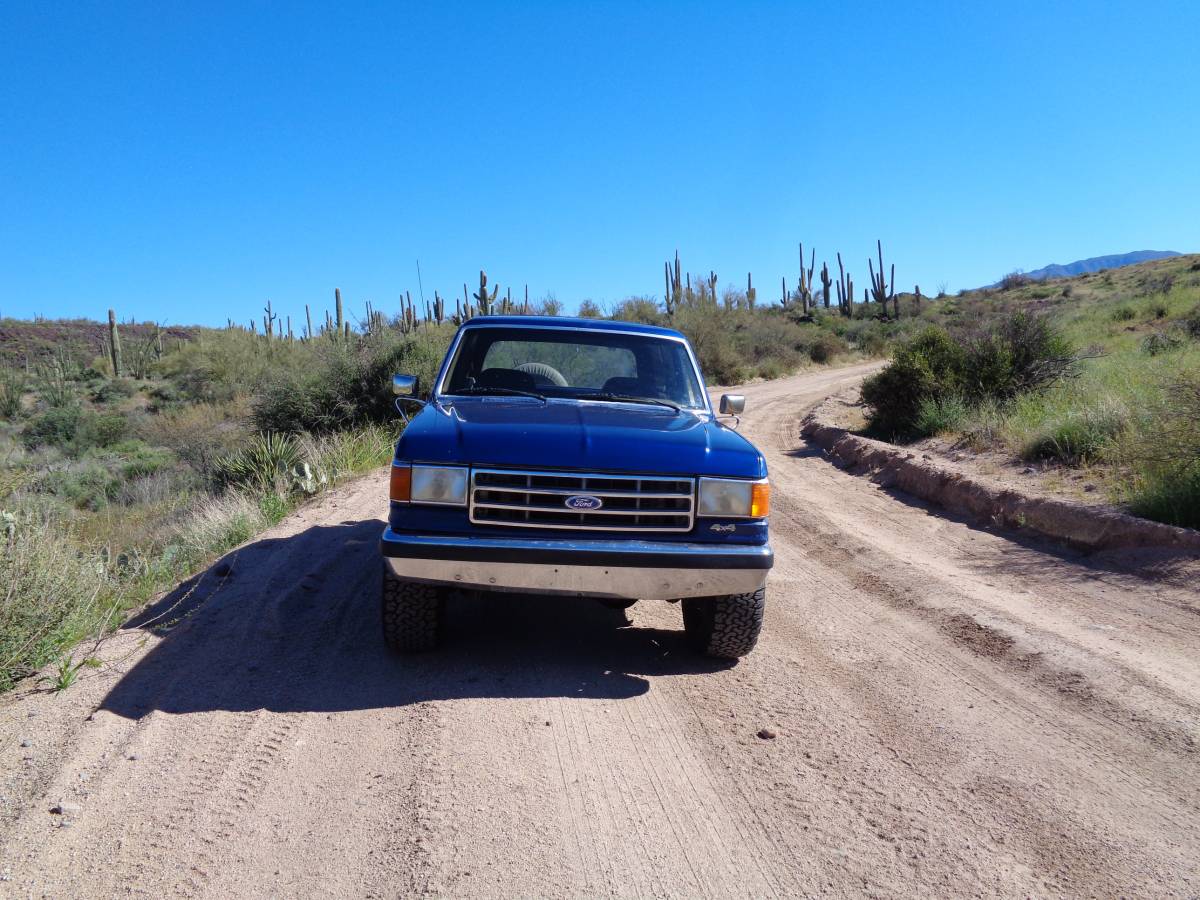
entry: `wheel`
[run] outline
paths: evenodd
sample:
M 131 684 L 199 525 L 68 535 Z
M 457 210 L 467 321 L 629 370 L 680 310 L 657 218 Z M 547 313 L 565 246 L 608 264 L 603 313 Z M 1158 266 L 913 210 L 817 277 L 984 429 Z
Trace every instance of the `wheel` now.
M 381 613 L 384 639 L 390 649 L 397 652 L 408 653 L 431 650 L 437 645 L 442 608 L 444 604 L 444 591 L 436 586 L 398 579 L 384 566 L 381 595 Z
M 539 362 L 521 363 L 515 368 L 519 371 L 525 372 L 537 378 L 547 379 L 545 382 L 539 382 L 539 386 L 543 386 L 547 383 L 564 388 L 568 383 L 564 376 L 555 368 L 547 364 Z
M 702 598 L 686 598 L 682 602 L 685 633 L 689 642 L 698 650 L 710 656 L 722 658 L 736 658 L 748 654 L 756 645 L 762 626 L 765 607 L 765 587 L 752 593 Z

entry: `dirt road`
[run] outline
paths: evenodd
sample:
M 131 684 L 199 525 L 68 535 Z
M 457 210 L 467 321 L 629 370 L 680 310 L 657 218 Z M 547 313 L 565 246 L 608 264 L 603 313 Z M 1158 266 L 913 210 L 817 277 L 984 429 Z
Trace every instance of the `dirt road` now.
M 682 647 L 678 606 L 640 603 L 625 616 L 588 603 L 516 598 L 452 605 L 447 648 L 436 655 L 397 660 L 384 652 L 377 626 L 377 538 L 386 476 L 371 476 L 318 501 L 230 558 L 231 575 L 208 574 L 150 610 L 172 625 L 161 635 L 133 627 L 107 645 L 107 665 L 58 698 L 35 693 L 0 706 L 0 896 L 388 897 L 416 893 L 507 896 L 562 895 L 1198 895 L 1200 886 L 1200 597 L 1184 580 L 1127 575 L 1114 559 L 1088 558 L 954 522 L 833 467 L 799 440 L 799 418 L 812 403 L 861 374 L 862 368 L 812 373 L 750 387 L 744 429 L 768 455 L 774 487 L 772 530 L 777 555 L 764 638 L 755 654 L 733 667 L 699 660 Z

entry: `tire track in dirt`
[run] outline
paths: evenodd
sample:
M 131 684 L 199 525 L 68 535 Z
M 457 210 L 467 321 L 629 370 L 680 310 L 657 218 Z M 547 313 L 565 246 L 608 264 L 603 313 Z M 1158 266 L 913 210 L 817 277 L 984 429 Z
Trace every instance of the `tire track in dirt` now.
M 799 441 L 798 421 L 805 408 L 871 370 L 869 365 L 749 386 L 743 429 L 768 456 L 775 496 L 772 531 L 777 553 L 761 646 L 738 665 L 713 664 L 686 651 L 677 605 L 638 603 L 626 619 L 591 603 L 513 597 L 453 600 L 443 650 L 401 660 L 387 655 L 378 634 L 378 538 L 387 473 L 371 476 L 315 501 L 231 557 L 230 576 L 205 575 L 156 606 L 172 624 L 156 632 L 132 630 L 105 649 L 113 664 L 59 698 L 33 694 L 0 702 L 0 733 L 45 727 L 33 751 L 0 745 L 0 782 L 15 809 L 0 840 L 0 894 L 61 896 L 342 897 L 413 895 L 484 896 L 786 896 L 822 893 L 926 896 L 1193 895 L 1200 880 L 1200 766 L 1189 742 L 1200 736 L 1200 625 L 1194 588 L 945 519 L 833 467 Z M 80 802 L 67 827 L 48 810 L 60 797 Z

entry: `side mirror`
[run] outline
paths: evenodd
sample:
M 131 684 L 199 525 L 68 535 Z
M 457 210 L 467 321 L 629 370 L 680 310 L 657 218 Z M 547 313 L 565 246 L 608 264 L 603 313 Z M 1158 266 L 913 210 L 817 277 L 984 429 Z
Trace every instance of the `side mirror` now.
M 719 408 L 720 413 L 726 415 L 739 415 L 744 412 L 745 404 L 745 395 L 723 394 L 720 399 Z
M 416 397 L 418 392 L 419 382 L 418 377 L 413 375 L 395 374 L 392 380 L 392 389 L 395 396 L 402 397 Z

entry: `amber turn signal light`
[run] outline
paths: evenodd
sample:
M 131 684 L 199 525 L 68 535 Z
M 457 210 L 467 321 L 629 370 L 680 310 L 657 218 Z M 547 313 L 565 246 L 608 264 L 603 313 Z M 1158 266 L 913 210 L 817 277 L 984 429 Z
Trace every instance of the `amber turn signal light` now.
M 750 517 L 754 518 L 767 517 L 769 514 L 770 500 L 770 487 L 768 482 L 759 482 L 752 485 L 751 506 Z
M 407 465 L 393 465 L 391 469 L 389 500 L 396 502 L 409 502 L 411 497 L 411 467 Z

